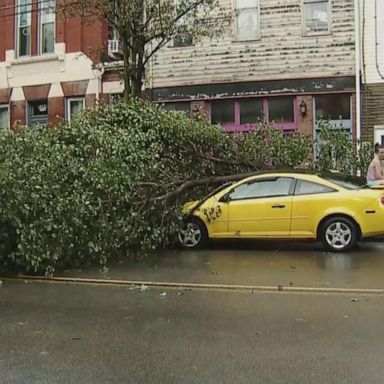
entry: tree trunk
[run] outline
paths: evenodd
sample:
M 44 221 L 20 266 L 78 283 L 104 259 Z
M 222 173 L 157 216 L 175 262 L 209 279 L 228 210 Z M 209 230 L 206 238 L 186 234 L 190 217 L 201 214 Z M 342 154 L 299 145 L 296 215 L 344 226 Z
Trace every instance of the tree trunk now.
M 133 87 L 134 91 L 133 92 L 136 97 L 141 98 L 143 79 L 144 70 L 143 68 L 141 55 L 138 55 L 138 61 L 133 82 Z
M 123 98 L 125 102 L 129 102 L 130 96 L 132 92 L 131 71 L 131 54 L 129 46 L 127 41 L 127 37 L 125 35 L 123 39 L 122 37 L 123 49 L 123 53 L 124 69 L 123 73 L 124 87 L 124 91 Z

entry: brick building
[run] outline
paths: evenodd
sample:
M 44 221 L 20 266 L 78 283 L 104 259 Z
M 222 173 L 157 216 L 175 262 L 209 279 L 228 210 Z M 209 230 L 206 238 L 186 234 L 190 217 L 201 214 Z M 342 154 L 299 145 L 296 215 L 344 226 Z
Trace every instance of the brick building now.
M 95 69 L 94 64 L 100 62 L 100 53 L 106 44 L 108 29 L 106 25 L 96 21 L 89 25 L 78 16 L 65 21 L 56 17 L 54 9 L 55 0 L 0 0 L 0 125 L 13 127 L 18 124 L 54 124 L 63 119 L 70 119 L 72 114 L 84 107 L 93 105 L 100 96 L 101 80 L 101 72 Z

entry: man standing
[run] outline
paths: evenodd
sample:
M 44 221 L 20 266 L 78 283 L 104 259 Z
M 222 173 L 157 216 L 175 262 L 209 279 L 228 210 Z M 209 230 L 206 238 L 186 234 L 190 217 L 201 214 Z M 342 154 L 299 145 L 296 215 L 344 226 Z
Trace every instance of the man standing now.
M 368 168 L 367 177 L 366 175 L 367 184 L 370 186 L 381 184 L 384 184 L 384 170 L 382 166 L 382 162 L 384 159 L 384 146 L 375 144 L 375 155 Z

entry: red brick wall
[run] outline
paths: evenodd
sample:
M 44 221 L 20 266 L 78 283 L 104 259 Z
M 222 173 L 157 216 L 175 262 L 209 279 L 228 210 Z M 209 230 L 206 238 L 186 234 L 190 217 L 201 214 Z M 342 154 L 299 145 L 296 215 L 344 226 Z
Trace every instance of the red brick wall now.
M 95 106 L 96 100 L 96 95 L 94 94 L 90 94 L 92 95 L 86 95 L 85 100 L 85 104 L 86 108 L 89 108 Z
M 104 94 L 100 94 L 100 103 L 108 105 L 109 103 L 110 105 L 110 101 L 109 94 L 102 93 Z
M 14 48 L 14 10 L 15 0 L 0 0 L 0 21 L 1 19 L 0 26 L 0 61 L 5 61 L 5 51 L 10 50 Z
M 55 125 L 59 124 L 64 120 L 65 116 L 65 99 L 62 97 L 57 97 L 53 98 L 49 98 L 48 101 L 48 112 L 49 114 L 48 119 L 48 123 L 51 125 Z
M 65 42 L 67 51 L 68 53 L 77 52 L 83 52 L 97 64 L 102 51 L 105 50 L 108 33 L 107 23 L 103 23 L 99 20 L 96 19 L 91 22 L 90 20 L 85 20 L 79 16 L 77 17 L 73 17 L 63 22 L 57 23 L 57 42 Z
M 10 102 L 11 108 L 10 107 L 11 114 L 11 128 L 17 131 L 17 126 L 18 124 L 25 125 L 26 123 L 26 102 L 24 101 L 19 101 L 15 102 Z
M 38 5 L 35 0 L 32 3 L 31 25 L 31 55 L 34 56 L 38 54 Z
M 67 20 L 62 20 L 59 15 L 56 19 L 56 43 L 66 43 L 68 53 L 79 52 L 83 52 L 91 58 L 95 63 L 99 62 L 100 53 L 105 49 L 108 35 L 108 27 L 106 22 L 102 22 L 98 19 L 92 20 L 85 20 L 80 17 L 72 17 Z M 5 51 L 14 49 L 16 45 L 14 40 L 15 20 L 15 0 L 0 0 L 0 61 L 5 61 Z M 37 4 L 35 0 L 31 0 L 33 9 L 31 30 L 32 36 L 32 55 L 38 54 L 38 22 Z

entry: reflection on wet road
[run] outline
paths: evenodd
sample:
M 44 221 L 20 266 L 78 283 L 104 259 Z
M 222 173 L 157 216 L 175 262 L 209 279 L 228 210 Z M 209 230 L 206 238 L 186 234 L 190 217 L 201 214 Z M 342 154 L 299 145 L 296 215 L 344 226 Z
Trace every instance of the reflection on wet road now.
M 366 243 L 360 244 L 359 248 L 349 253 L 339 254 L 325 253 L 318 245 L 310 243 L 265 242 L 237 242 L 235 243 L 218 243 L 209 249 L 197 251 L 168 251 L 146 259 L 141 262 L 122 262 L 111 267 L 107 273 L 101 273 L 95 270 L 72 272 L 67 272 L 65 276 L 85 277 L 148 281 L 221 284 L 262 285 L 273 286 L 278 285 L 298 287 L 315 287 L 369 289 L 384 289 L 384 242 Z

